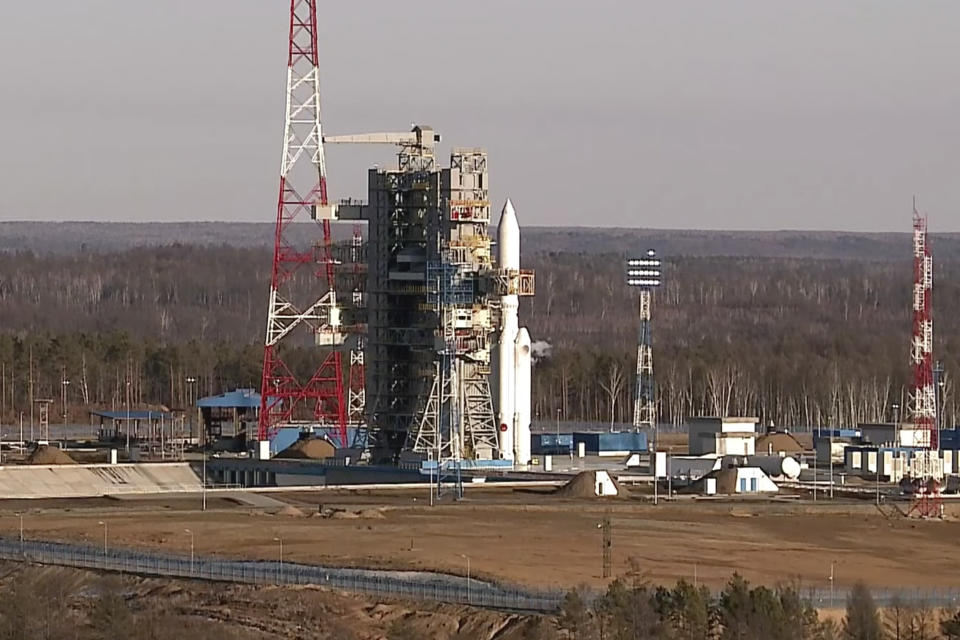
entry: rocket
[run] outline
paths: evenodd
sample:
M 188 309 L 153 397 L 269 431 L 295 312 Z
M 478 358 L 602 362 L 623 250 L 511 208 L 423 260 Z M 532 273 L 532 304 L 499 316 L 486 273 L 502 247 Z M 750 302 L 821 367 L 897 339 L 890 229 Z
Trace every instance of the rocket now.
M 502 458 L 513 460 L 516 465 L 528 465 L 530 458 L 530 395 L 531 342 L 527 329 L 518 327 L 518 295 L 509 291 L 501 297 L 501 323 L 499 329 L 497 357 L 499 437 L 499 447 Z M 499 270 L 511 275 L 507 280 L 514 285 L 520 268 L 520 230 L 512 202 L 508 199 L 503 207 L 497 233 Z

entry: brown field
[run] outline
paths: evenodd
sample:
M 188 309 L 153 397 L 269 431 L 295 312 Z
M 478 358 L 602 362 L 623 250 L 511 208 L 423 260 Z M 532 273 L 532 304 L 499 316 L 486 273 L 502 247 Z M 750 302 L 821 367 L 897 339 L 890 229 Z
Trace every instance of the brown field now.
M 464 502 L 428 507 L 425 493 L 364 492 L 268 494 L 300 508 L 305 515 L 277 515 L 277 509 L 255 509 L 221 497 L 210 500 L 207 512 L 199 512 L 199 496 L 118 501 L 114 499 L 0 502 L 0 533 L 14 536 L 19 525 L 15 512 L 25 509 L 25 537 L 103 543 L 102 520 L 107 523 L 109 545 L 189 551 L 188 528 L 196 534 L 196 553 L 267 559 L 277 558 L 277 537 L 283 538 L 284 560 L 368 567 L 432 569 L 465 574 L 468 555 L 473 574 L 542 587 L 602 584 L 600 520 L 607 514 L 612 518 L 614 573 L 623 573 L 632 557 L 654 582 L 671 582 L 681 577 L 719 586 L 736 570 L 753 582 L 772 584 L 795 580 L 811 586 L 826 586 L 832 561 L 838 586 L 862 580 L 873 586 L 955 586 L 960 565 L 955 554 L 960 533 L 959 508 L 949 504 L 947 521 L 928 521 L 884 516 L 869 503 L 689 502 L 654 505 L 636 500 L 563 500 L 543 492 L 469 489 Z M 347 510 L 347 517 L 306 517 L 322 507 Z

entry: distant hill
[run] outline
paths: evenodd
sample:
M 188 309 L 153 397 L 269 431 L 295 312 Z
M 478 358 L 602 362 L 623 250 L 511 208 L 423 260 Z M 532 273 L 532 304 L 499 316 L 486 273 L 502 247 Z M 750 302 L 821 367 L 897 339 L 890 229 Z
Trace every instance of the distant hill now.
M 906 259 L 910 256 L 911 244 L 909 233 L 869 233 L 810 231 L 762 231 L 673 230 L 571 227 L 526 227 L 523 236 L 524 252 L 543 253 L 558 252 L 631 254 L 654 248 L 664 256 L 689 256 L 693 257 L 726 256 L 871 260 Z M 241 248 L 270 248 L 275 227 L 268 223 L 199 222 L 191 223 L 15 222 L 0 222 L 0 252 L 30 251 L 37 253 L 69 254 L 83 252 L 98 253 L 177 244 L 196 246 L 225 246 Z M 960 260 L 960 233 L 934 234 L 932 240 L 937 260 Z M 338 225 L 338 236 L 345 237 L 352 233 L 352 224 Z

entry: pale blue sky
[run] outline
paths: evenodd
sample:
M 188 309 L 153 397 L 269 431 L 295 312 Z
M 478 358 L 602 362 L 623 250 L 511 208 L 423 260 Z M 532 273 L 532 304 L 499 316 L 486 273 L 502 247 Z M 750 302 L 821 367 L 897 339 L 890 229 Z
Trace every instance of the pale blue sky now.
M 960 70 L 960 3 L 951 1 L 831 0 L 618 1 L 498 0 L 468 3 L 445 0 L 321 2 L 320 29 L 325 130 L 329 133 L 406 129 L 413 121 L 431 124 L 453 145 L 485 146 L 490 154 L 493 198 L 513 197 L 522 224 L 704 228 L 908 230 L 910 198 L 915 192 L 934 230 L 960 230 Z M 201 220 L 273 221 L 281 139 L 288 3 L 283 0 L 163 0 L 151 3 L 114 0 L 0 2 L 0 219 Z M 392 149 L 328 149 L 330 192 L 335 197 L 363 195 L 366 165 L 390 162 Z

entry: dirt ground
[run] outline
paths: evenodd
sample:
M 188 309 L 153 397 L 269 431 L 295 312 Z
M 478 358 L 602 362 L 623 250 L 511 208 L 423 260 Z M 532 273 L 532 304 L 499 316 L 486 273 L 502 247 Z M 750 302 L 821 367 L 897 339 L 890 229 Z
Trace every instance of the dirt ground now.
M 382 640 L 389 637 L 411 637 L 444 640 L 520 640 L 531 637 L 555 637 L 553 618 L 491 611 L 456 605 L 376 599 L 312 587 L 264 587 L 181 580 L 166 580 L 125 576 L 101 576 L 93 572 L 59 567 L 36 567 L 0 562 L 0 588 L 8 588 L 17 580 L 54 584 L 65 591 L 69 605 L 67 627 L 74 626 L 84 639 L 93 635 L 83 633 L 89 625 L 93 598 L 108 585 L 122 594 L 137 619 L 130 638 L 228 638 L 236 640 Z M 406 635 L 397 635 L 397 625 L 401 625 Z M 531 634 L 537 628 L 545 632 L 541 635 Z M 54 637 L 75 637 L 72 633 Z
M 607 513 L 612 520 L 614 574 L 626 571 L 629 558 L 634 558 L 654 582 L 670 583 L 682 577 L 719 587 L 736 570 L 752 582 L 773 584 L 800 579 L 803 585 L 827 587 L 832 562 L 838 587 L 862 580 L 873 586 L 956 586 L 959 567 L 955 545 L 960 536 L 960 505 L 948 505 L 946 521 L 884 516 L 869 503 L 693 502 L 654 505 L 636 500 L 565 500 L 539 491 L 468 489 L 465 501 L 429 507 L 426 492 L 274 493 L 268 495 L 298 507 L 303 515 L 275 515 L 276 509 L 255 509 L 224 499 L 212 499 L 206 512 L 197 511 L 198 502 L 187 497 L 148 500 L 0 501 L 0 533 L 15 536 L 23 508 L 25 537 L 103 543 L 102 521 L 107 523 L 109 544 L 189 552 L 187 528 L 195 533 L 196 553 L 267 559 L 277 558 L 278 538 L 282 538 L 284 560 L 348 566 L 429 569 L 466 574 L 468 557 L 472 574 L 541 587 L 568 587 L 582 583 L 601 585 L 601 520 Z M 342 510 L 338 517 L 309 517 L 321 507 Z

